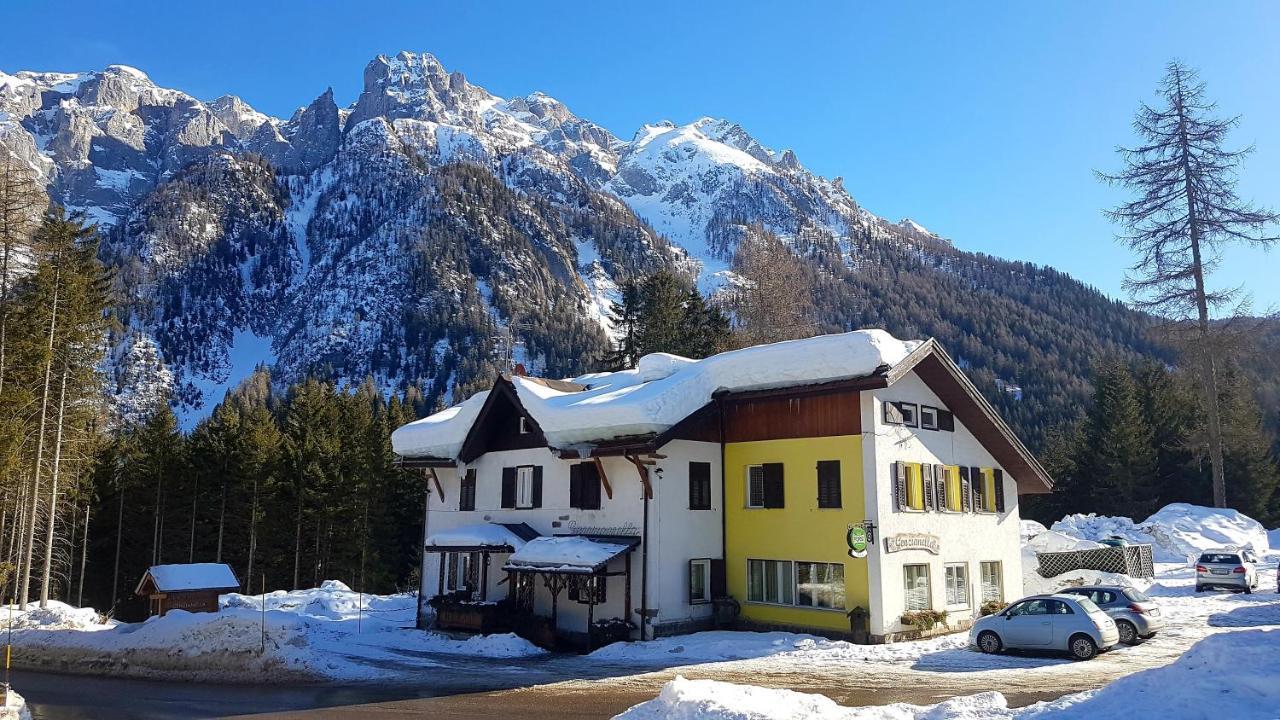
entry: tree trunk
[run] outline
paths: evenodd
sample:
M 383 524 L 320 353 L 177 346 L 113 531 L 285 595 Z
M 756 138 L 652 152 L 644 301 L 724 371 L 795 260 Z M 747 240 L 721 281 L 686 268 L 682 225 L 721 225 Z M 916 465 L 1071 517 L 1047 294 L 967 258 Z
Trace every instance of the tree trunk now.
M 154 565 L 160 564 L 160 560 L 161 554 L 160 549 L 162 529 L 163 501 L 163 486 L 164 482 L 163 473 L 163 468 L 157 474 L 156 483 L 156 496 L 153 521 L 153 540 L 151 564 Z
M 215 561 L 221 563 L 222 556 L 227 498 L 227 471 L 226 462 L 224 457 L 221 488 L 220 506 Z M 246 578 L 252 578 L 251 574 Z
M 196 523 L 198 503 L 198 483 L 199 473 L 193 474 L 193 494 L 192 499 L 191 522 L 188 563 L 194 563 L 194 548 L 196 533 Z
M 52 375 L 54 355 L 53 351 L 57 325 L 57 314 L 60 290 L 60 267 L 54 271 L 54 290 L 46 349 L 47 355 L 37 433 L 37 444 L 29 504 L 29 519 L 23 542 L 23 563 L 19 595 L 19 610 L 25 610 L 29 599 L 31 568 L 33 559 L 35 535 L 35 522 L 38 509 L 40 478 L 43 461 L 49 390 Z
M 121 542 L 123 531 L 123 525 L 125 494 L 124 488 L 120 486 L 119 491 L 117 526 L 117 533 L 115 549 L 112 590 L 111 596 L 112 610 L 116 608 L 118 596 L 117 597 L 121 549 Z
M 82 531 L 82 546 L 80 560 L 79 577 L 76 607 L 83 607 L 83 595 L 86 564 L 91 505 L 86 502 L 86 508 Z
M 249 547 L 247 565 L 246 584 L 253 578 L 253 570 L 257 539 L 256 530 L 258 499 L 258 479 L 256 471 L 253 480 L 252 500 L 251 505 L 251 518 L 249 540 Z
M 1190 143 L 1187 133 L 1183 107 L 1182 87 L 1179 83 L 1177 95 L 1179 122 L 1181 161 L 1188 212 L 1188 227 L 1193 259 L 1193 270 L 1198 318 L 1198 345 L 1201 378 L 1208 421 L 1208 434 L 1212 479 L 1213 502 L 1215 507 L 1226 507 L 1225 475 L 1222 442 L 1222 435 L 1215 362 L 1210 339 L 1210 327 L 1201 251 L 1201 225 L 1190 163 Z
M 293 574 L 292 589 L 296 590 L 299 589 L 299 580 L 301 556 L 302 528 L 303 504 L 303 497 L 300 483 L 296 502 L 295 525 L 295 552 Z
M 66 389 L 69 368 L 64 364 L 61 376 L 58 406 L 57 423 L 48 507 L 46 534 L 46 544 L 41 579 L 40 608 L 47 609 L 50 594 L 53 547 L 55 536 L 58 492 L 59 488 L 61 452 L 63 441 L 65 413 Z

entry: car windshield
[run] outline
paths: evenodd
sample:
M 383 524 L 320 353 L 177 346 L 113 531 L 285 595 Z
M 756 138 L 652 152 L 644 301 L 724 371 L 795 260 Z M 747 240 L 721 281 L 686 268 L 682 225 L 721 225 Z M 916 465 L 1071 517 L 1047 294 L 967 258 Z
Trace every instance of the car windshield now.
M 1089 598 L 1081 596 L 1075 596 L 1075 601 L 1084 609 L 1086 613 L 1094 613 L 1101 612 L 1100 608 L 1091 600 Z
M 1124 590 L 1124 594 L 1127 599 L 1134 602 L 1145 602 L 1150 600 L 1150 598 L 1140 591 L 1135 589 L 1130 588 Z
M 1218 553 L 1203 553 L 1199 560 L 1200 563 L 1219 564 L 1239 564 L 1240 560 L 1238 554 Z

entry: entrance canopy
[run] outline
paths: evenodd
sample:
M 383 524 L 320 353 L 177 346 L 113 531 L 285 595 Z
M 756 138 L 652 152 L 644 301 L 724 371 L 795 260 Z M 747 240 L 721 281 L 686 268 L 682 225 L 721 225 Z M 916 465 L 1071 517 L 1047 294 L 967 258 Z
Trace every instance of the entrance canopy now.
M 536 530 L 524 523 L 512 524 L 478 523 L 433 533 L 425 542 L 425 552 L 462 552 L 475 551 L 511 553 L 522 548 L 530 541 L 540 537 Z
M 556 536 L 552 537 L 540 537 L 530 541 L 511 555 L 503 569 L 507 571 L 561 574 L 595 574 L 601 572 L 611 560 L 630 552 L 639 543 L 625 540 L 596 540 L 583 536 Z

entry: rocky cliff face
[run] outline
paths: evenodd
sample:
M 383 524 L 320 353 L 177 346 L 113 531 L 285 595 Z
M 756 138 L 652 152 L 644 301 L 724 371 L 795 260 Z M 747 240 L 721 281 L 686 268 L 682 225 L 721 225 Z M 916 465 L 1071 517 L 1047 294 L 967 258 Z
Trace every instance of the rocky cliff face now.
M 666 266 L 695 274 L 708 293 L 732 279 L 731 259 L 745 227 L 761 225 L 777 233 L 830 277 L 848 285 L 890 251 L 927 259 L 929 268 L 955 268 L 963 254 L 914 222 L 889 223 L 860 208 L 839 180 L 808 172 L 793 152 L 767 149 L 738 124 L 716 119 L 646 125 L 625 142 L 542 93 L 503 100 L 444 67 L 430 54 L 376 57 L 364 70 L 364 90 L 349 108 L 339 108 L 328 89 L 287 121 L 266 116 L 233 95 L 205 103 L 179 91 L 157 87 L 140 71 L 116 65 L 93 73 L 0 73 L 0 144 L 37 168 L 56 202 L 85 211 L 109 232 L 103 257 L 118 268 L 122 333 L 113 338 L 112 371 L 120 412 L 127 417 L 164 392 L 186 409 L 220 399 L 222 391 L 258 362 L 270 363 L 281 384 L 317 372 L 355 383 L 370 375 L 387 390 L 415 387 L 432 403 L 446 402 L 515 357 L 539 373 L 571 375 L 604 349 L 610 328 L 606 311 L 621 281 Z M 864 313 L 854 292 L 845 306 L 830 307 L 824 325 L 836 330 Z

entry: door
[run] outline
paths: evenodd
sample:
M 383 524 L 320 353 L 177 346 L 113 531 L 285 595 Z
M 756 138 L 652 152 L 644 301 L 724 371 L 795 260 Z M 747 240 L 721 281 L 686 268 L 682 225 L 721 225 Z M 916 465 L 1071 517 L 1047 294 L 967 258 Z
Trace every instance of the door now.
M 1006 645 L 1010 647 L 1046 647 L 1052 642 L 1052 626 L 1047 601 L 1042 599 L 1026 601 L 1016 606 L 1006 615 L 1004 636 Z

